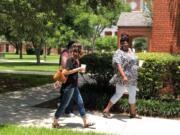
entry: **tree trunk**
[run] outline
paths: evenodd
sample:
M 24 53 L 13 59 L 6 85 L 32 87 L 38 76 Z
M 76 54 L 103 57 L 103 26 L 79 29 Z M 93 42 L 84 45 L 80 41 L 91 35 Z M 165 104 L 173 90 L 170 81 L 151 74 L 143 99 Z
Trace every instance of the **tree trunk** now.
M 47 55 L 50 55 L 52 47 L 49 47 L 47 51 Z
M 45 44 L 44 49 L 44 53 L 43 51 L 44 55 L 44 61 L 46 61 L 47 55 L 46 57 L 47 53 L 47 44 Z
M 92 52 L 96 51 L 95 50 L 95 47 L 96 35 L 94 35 L 92 41 Z
M 36 53 L 37 63 L 36 62 L 37 65 L 41 64 L 40 58 L 41 52 L 42 50 L 43 52 L 42 48 L 43 44 L 44 43 L 42 39 L 41 40 L 41 41 L 39 45 L 37 45 L 35 49 L 36 49 Z M 42 54 L 43 54 L 43 53 L 42 52 Z
M 20 50 L 19 57 L 21 59 L 23 59 L 22 50 L 22 42 L 20 42 L 19 45 L 19 52 Z
M 58 0 L 56 4 L 56 10 L 59 17 L 62 17 L 64 14 L 64 3 L 65 5 L 64 0 Z
M 41 50 L 39 46 L 36 48 L 35 49 L 37 62 L 36 63 L 38 66 L 40 63 L 40 52 Z
M 16 50 L 15 54 L 19 54 L 19 47 L 17 43 L 15 45 Z

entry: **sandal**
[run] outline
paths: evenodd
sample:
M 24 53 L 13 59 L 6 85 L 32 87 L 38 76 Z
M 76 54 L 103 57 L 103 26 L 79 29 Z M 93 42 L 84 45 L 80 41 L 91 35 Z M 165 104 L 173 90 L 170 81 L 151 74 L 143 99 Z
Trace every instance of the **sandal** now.
M 52 123 L 52 128 L 61 128 L 61 126 L 57 123 Z
M 111 118 L 111 117 L 110 113 L 106 112 L 103 112 L 103 117 L 107 118 Z
M 89 124 L 88 122 L 85 126 L 84 124 L 84 128 L 87 128 L 92 126 L 96 124 L 94 123 L 89 122 Z

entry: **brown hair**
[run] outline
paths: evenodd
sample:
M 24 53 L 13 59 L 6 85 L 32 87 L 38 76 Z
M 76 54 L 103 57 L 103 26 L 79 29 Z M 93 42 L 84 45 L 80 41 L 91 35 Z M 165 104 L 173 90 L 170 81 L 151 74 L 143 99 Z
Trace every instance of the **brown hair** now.
M 83 54 L 82 48 L 81 44 L 77 43 L 76 44 L 75 42 L 69 50 L 71 52 L 77 52 L 79 56 L 79 59 Z

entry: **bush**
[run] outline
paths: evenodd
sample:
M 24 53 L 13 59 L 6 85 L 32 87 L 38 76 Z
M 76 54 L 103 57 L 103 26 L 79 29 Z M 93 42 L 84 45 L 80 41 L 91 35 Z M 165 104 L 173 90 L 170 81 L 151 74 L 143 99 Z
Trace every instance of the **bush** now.
M 30 47 L 31 48 L 26 48 L 26 51 L 27 55 L 35 55 L 36 51 L 34 48 Z M 41 49 L 40 54 L 41 56 L 43 53 L 43 49 Z
M 111 51 L 116 50 L 117 46 L 117 37 L 116 36 L 110 37 L 112 36 L 107 36 L 103 37 L 97 38 L 96 43 L 96 49 L 100 50 Z
M 164 94 L 168 94 L 170 95 L 166 97 L 168 98 L 173 97 L 172 95 L 176 96 L 176 95 L 180 93 L 179 91 L 180 89 L 180 85 L 179 83 L 180 79 L 179 74 L 180 76 L 180 70 L 178 67 L 180 64 L 180 57 L 178 56 L 173 56 L 169 54 L 155 53 L 148 53 L 146 54 L 142 53 L 140 54 L 139 55 L 140 59 L 145 60 L 144 64 L 143 64 L 142 68 L 139 69 L 138 86 L 140 91 L 139 92 L 139 98 L 149 99 L 156 98 L 162 98 L 160 97 Z
M 27 55 L 34 55 L 35 53 L 35 49 L 33 48 L 26 48 L 26 51 Z
M 95 83 L 88 84 L 88 83 L 81 87 L 82 93 L 82 94 L 84 98 L 85 105 L 89 108 L 96 109 L 103 109 L 103 108 L 105 104 L 109 99 L 110 97 L 114 92 L 114 87 L 109 85 L 109 80 L 112 76 L 113 74 L 112 62 L 112 54 L 110 53 L 96 54 L 98 53 L 94 54 L 85 55 L 80 61 L 82 63 L 87 65 L 87 71 L 89 74 L 91 78 L 95 80 Z M 92 99 L 93 96 L 93 101 Z
M 115 91 L 115 90 L 114 86 L 106 85 L 107 87 L 102 88 L 101 86 L 94 83 L 92 84 L 87 84 L 89 83 L 85 84 L 81 87 L 81 92 L 85 105 L 88 109 L 103 110 L 103 109 L 105 105 L 106 104 L 107 104 L 110 98 L 113 94 Z
M 180 102 L 178 101 L 167 102 L 155 100 L 145 100 L 139 99 L 141 100 L 137 100 L 137 110 L 138 114 L 147 116 L 162 117 L 172 118 L 176 118 L 180 117 Z M 116 109 L 121 112 L 129 112 L 129 108 L 127 99 L 123 99 L 119 101 L 116 106 Z
M 82 63 L 87 65 L 87 72 L 90 73 L 91 78 L 95 79 L 97 84 L 102 88 L 100 89 L 102 89 L 106 88 L 109 84 L 109 80 L 112 76 L 113 74 L 112 61 L 111 63 L 112 59 L 112 54 L 110 53 L 104 53 L 102 54 L 92 54 L 86 55 L 80 60 L 81 62 Z

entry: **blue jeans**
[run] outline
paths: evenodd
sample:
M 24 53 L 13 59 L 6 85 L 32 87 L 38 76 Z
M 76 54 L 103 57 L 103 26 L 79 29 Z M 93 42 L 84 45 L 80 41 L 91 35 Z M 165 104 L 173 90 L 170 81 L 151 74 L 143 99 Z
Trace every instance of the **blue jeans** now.
M 81 117 L 85 117 L 85 110 L 83 100 L 82 98 L 79 90 L 78 87 L 77 87 L 70 85 L 65 88 L 61 90 L 63 90 L 63 94 L 61 98 L 61 103 L 56 112 L 55 113 L 55 117 L 58 118 L 61 116 L 65 109 L 68 105 L 72 97 L 73 97 L 73 98 L 75 101 L 78 107 L 79 112 L 81 116 Z
M 74 101 L 71 99 L 68 105 L 65 110 L 65 114 L 68 114 L 73 113 L 73 107 Z M 61 104 L 62 96 L 64 92 L 60 89 L 60 96 L 59 101 Z
M 65 110 L 65 114 L 68 114 L 73 113 L 73 105 L 74 101 L 71 99 L 68 105 Z

